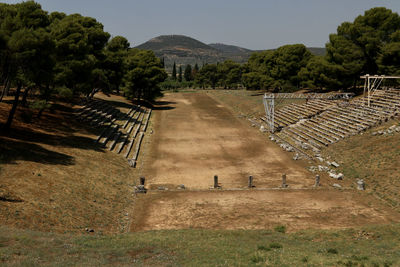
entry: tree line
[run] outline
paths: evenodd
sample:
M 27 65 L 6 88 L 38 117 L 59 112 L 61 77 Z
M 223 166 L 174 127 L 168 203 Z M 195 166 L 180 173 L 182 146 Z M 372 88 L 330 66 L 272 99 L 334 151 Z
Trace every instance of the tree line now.
M 197 73 L 193 80 L 194 86 L 213 88 L 231 88 L 244 87 L 248 89 L 270 89 L 288 92 L 303 88 L 333 90 L 341 89 L 346 90 L 355 88 L 362 74 L 400 75 L 400 16 L 389 9 L 382 7 L 377 7 L 366 11 L 363 15 L 358 16 L 353 22 L 345 22 L 338 26 L 337 32 L 329 35 L 329 40 L 326 45 L 326 56 L 313 56 L 303 44 L 285 45 L 275 50 L 270 50 L 253 53 L 247 62 L 243 65 L 230 61 L 214 64 L 205 64 Z
M 160 94 L 159 83 L 165 80 L 167 76 L 161 61 L 150 51 L 130 48 L 130 44 L 126 38 L 119 36 L 110 39 L 110 34 L 104 31 L 102 24 L 95 19 L 77 14 L 68 15 L 58 12 L 49 13 L 41 8 L 41 5 L 33 1 L 29 1 L 16 4 L 8 4 L 0 3 L 0 80 L 1 85 L 0 100 L 14 87 L 15 98 L 4 129 L 9 129 L 22 94 L 21 105 L 27 105 L 27 99 L 30 94 L 35 96 L 29 106 L 38 109 L 38 118 L 48 105 L 52 97 L 70 98 L 82 95 L 91 98 L 97 92 L 123 91 L 126 97 L 149 100 L 153 99 Z

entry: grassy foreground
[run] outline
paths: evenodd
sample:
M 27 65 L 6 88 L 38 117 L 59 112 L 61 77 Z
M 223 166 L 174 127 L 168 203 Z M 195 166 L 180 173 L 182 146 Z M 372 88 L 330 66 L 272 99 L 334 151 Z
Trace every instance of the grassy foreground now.
M 280 266 L 400 266 L 400 224 L 386 226 L 376 226 L 334 231 L 308 230 L 289 234 L 284 232 L 284 227 L 279 227 L 274 230 L 250 231 L 223 231 L 201 230 L 153 231 L 114 235 L 79 235 L 36 232 L 0 227 L 0 266 L 97 266 L 102 265 L 125 266 Z

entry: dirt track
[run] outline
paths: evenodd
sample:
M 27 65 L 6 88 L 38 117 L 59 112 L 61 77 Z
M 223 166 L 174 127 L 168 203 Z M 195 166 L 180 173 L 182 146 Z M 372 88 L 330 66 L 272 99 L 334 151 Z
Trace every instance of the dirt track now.
M 174 188 L 179 184 L 183 184 L 190 189 L 206 189 L 213 185 L 213 176 L 217 174 L 223 188 L 241 188 L 247 186 L 248 175 L 253 175 L 257 187 L 276 187 L 280 185 L 282 173 L 286 173 L 292 188 L 304 187 L 312 185 L 313 181 L 312 175 L 299 163 L 294 161 L 276 145 L 267 141 L 267 136 L 250 127 L 247 121 L 235 117 L 228 109 L 217 102 L 204 93 L 180 93 L 164 96 L 163 101 L 168 104 L 160 107 L 165 109 L 156 112 L 155 126 L 150 154 L 151 158 L 147 169 L 144 173 L 151 188 L 156 188 L 161 185 Z
M 147 177 L 146 186 L 151 189 L 149 193 L 138 197 L 133 212 L 131 230 L 204 228 L 213 229 L 267 229 L 279 224 L 287 225 L 290 230 L 310 228 L 340 228 L 371 224 L 389 223 L 400 219 L 400 215 L 382 204 L 376 199 L 360 192 L 335 190 L 323 183 L 321 190 L 312 190 L 313 176 L 304 167 L 302 162 L 293 161 L 290 154 L 282 151 L 277 145 L 267 140 L 267 136 L 252 128 L 246 120 L 236 117 L 230 110 L 203 93 L 178 93 L 165 96 L 160 103 L 159 109 L 154 111 L 152 126 L 154 132 L 149 141 L 150 145 L 147 149 L 143 173 Z M 249 174 L 255 177 L 256 189 L 267 188 L 276 188 L 281 184 L 281 173 L 287 173 L 290 190 L 228 190 L 233 189 L 246 188 Z M 184 184 L 187 189 L 183 192 L 166 192 L 157 190 L 160 186 L 175 190 L 179 184 Z M 221 185 L 224 190 L 207 190 L 212 186 L 215 173 L 219 175 Z

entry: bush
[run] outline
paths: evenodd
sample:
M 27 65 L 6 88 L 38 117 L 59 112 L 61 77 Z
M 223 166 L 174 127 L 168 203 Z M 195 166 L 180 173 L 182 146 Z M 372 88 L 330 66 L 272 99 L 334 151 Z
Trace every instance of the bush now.
M 282 225 L 279 225 L 274 228 L 274 229 L 276 232 L 285 233 L 286 231 L 286 226 Z
M 269 247 L 272 249 L 279 249 L 284 247 L 280 244 L 278 243 L 271 243 Z
M 337 249 L 333 248 L 329 248 L 328 250 L 327 248 L 327 253 L 334 254 L 338 254 L 338 253 Z
M 271 249 L 270 248 L 263 245 L 258 245 L 257 249 L 258 247 L 258 250 L 270 251 Z

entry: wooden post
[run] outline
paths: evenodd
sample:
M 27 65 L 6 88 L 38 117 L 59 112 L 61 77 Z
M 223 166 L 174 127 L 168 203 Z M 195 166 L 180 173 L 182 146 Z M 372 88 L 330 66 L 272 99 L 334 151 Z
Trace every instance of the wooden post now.
M 218 175 L 214 175 L 214 188 L 218 188 L 219 187 L 218 182 Z
M 320 177 L 321 176 L 317 175 L 316 174 L 315 183 L 314 187 L 316 187 L 320 186 Z
M 140 179 L 140 185 L 144 185 L 145 183 L 145 177 L 141 176 Z
M 286 183 L 286 174 L 282 174 L 282 188 L 287 188 L 288 186 Z
M 251 188 L 253 187 L 253 176 L 250 175 L 249 178 L 248 183 L 248 187 Z

